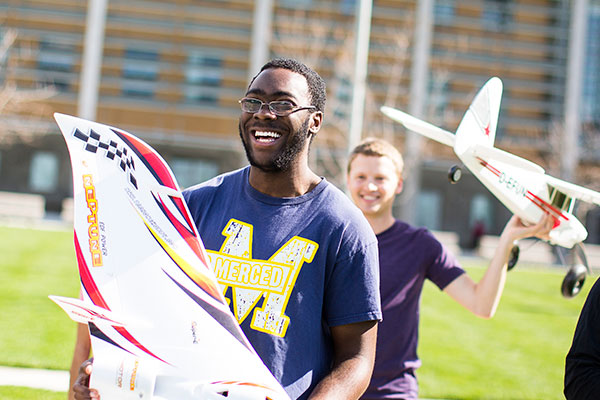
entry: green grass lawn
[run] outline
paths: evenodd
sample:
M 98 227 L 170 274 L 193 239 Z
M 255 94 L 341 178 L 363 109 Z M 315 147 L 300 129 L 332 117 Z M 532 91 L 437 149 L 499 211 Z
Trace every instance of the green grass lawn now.
M 78 297 L 79 284 L 71 232 L 60 232 L 0 227 L 0 308 L 2 315 L 0 322 L 0 364 L 10 366 L 61 369 L 65 370 L 69 368 L 74 344 L 76 324 L 54 303 L 47 296 L 51 294 L 73 297 Z
M 456 399 L 565 399 L 562 393 L 565 355 L 568 351 L 581 308 L 596 276 L 588 277 L 581 293 L 573 299 L 564 299 L 560 293 L 560 285 L 566 270 L 561 268 L 543 269 L 519 265 L 509 273 L 503 297 L 495 317 L 489 320 L 480 319 L 468 312 L 428 282 L 422 297 L 421 330 L 419 352 L 424 366 L 418 371 L 422 397 Z M 467 272 L 477 280 L 484 272 L 483 267 L 470 267 Z
M 35 389 L 22 387 L 6 386 L 0 386 L 0 399 L 13 400 L 65 400 L 67 396 L 66 392 L 56 392 L 45 390 Z
M 559 289 L 565 270 L 554 268 L 533 268 L 520 264 L 509 275 L 507 285 L 496 316 L 490 320 L 482 320 L 469 313 L 430 283 L 426 285 L 423 295 L 419 353 L 424 365 L 418 372 L 422 397 L 450 399 L 563 399 L 562 388 L 564 362 L 582 304 L 596 276 L 587 279 L 583 292 L 573 299 L 567 300 L 561 297 Z M 51 294 L 73 297 L 78 296 L 79 284 L 71 233 L 0 227 L 0 353 L 0 365 L 68 370 L 70 364 L 75 337 L 75 325 L 60 308 L 46 297 Z M 0 399 L 43 399 L 66 398 L 65 394 L 9 386 L 0 388 Z M 469 274 L 477 281 L 484 270 L 481 265 L 468 265 Z

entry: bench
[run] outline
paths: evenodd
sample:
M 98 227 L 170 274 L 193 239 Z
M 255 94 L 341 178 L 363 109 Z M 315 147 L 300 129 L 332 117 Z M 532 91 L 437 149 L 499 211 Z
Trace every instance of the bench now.
M 459 245 L 459 236 L 456 232 L 446 231 L 430 231 L 434 236 L 439 241 L 446 247 L 446 249 L 456 257 L 460 256 L 462 251 Z
M 74 224 L 73 223 L 74 215 L 73 202 L 73 198 L 68 197 L 70 198 L 66 198 L 62 200 L 61 217 L 62 221 L 70 225 Z
M 45 214 L 45 198 L 41 195 L 22 193 L 0 191 L 0 218 L 4 220 L 40 220 L 44 218 Z

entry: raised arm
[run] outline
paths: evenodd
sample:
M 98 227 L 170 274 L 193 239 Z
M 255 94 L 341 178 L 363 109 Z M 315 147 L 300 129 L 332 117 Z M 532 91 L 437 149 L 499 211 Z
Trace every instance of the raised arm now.
M 447 294 L 476 315 L 483 318 L 491 318 L 495 313 L 499 303 L 506 280 L 507 266 L 509 255 L 515 241 L 521 239 L 534 236 L 543 239 L 547 239 L 549 233 L 553 226 L 553 218 L 546 213 L 536 225 L 526 226 L 519 217 L 514 216 L 509 220 L 500 237 L 498 246 L 487 270 L 479 282 L 475 283 L 467 274 L 463 274 L 450 283 L 444 290 Z
M 334 363 L 332 371 L 316 386 L 309 398 L 313 400 L 322 399 L 358 399 L 364 392 L 368 386 L 374 365 L 377 328 L 377 321 L 367 321 L 357 323 L 331 327 L 334 347 Z

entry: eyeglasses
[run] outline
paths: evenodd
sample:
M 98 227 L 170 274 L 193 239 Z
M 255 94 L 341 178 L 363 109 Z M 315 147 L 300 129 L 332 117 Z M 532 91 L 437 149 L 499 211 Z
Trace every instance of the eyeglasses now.
M 243 98 L 238 101 L 240 103 L 242 111 L 248 113 L 254 114 L 260 111 L 265 104 L 267 105 L 270 112 L 277 116 L 286 116 L 297 111 L 305 109 L 311 109 L 316 110 L 316 106 L 296 106 L 292 103 L 288 101 L 274 101 L 267 103 L 255 98 Z

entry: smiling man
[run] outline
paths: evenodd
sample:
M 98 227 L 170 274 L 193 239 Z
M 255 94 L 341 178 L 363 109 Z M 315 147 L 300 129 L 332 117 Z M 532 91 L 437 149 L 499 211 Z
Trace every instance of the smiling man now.
M 342 192 L 310 169 L 308 163 L 310 144 L 322 126 L 326 95 L 324 80 L 308 66 L 291 59 L 277 59 L 266 64 L 251 82 L 245 95 L 240 101 L 239 132 L 250 166 L 225 174 L 186 190 L 184 195 L 223 291 L 241 327 L 260 357 L 292 399 L 357 399 L 367 387 L 374 363 L 377 323 L 381 319 L 379 287 L 377 241 L 365 218 Z M 78 400 L 98 395 L 84 386 L 86 374 L 82 372 L 74 388 Z
M 352 151 L 348 165 L 347 183 L 351 197 L 366 217 L 377 236 L 379 249 L 382 303 L 384 318 L 379 326 L 375 366 L 371 382 L 362 400 L 389 399 L 418 399 L 418 387 L 416 371 L 421 365 L 417 353 L 420 298 L 425 279 L 429 279 L 442 290 L 464 307 L 479 317 L 491 318 L 497 309 L 506 279 L 508 257 L 514 241 L 531 236 L 547 238 L 553 222 L 552 218 L 546 214 L 537 225 L 525 226 L 516 215 L 509 220 L 501 235 L 497 249 L 483 277 L 476 283 L 470 278 L 457 261 L 427 229 L 413 226 L 394 218 L 392 209 L 395 198 L 401 193 L 403 184 L 403 158 L 393 145 L 382 139 L 366 138 Z
M 239 101 L 242 113 L 239 119 L 239 132 L 250 166 L 215 178 L 188 190 L 184 194 L 210 257 L 222 266 L 220 282 L 242 328 L 259 355 L 292 398 L 357 399 L 368 384 L 373 364 L 377 321 L 380 317 L 377 242 L 366 220 L 341 191 L 311 170 L 308 165 L 310 143 L 321 128 L 325 103 L 325 84 L 318 74 L 303 64 L 291 59 L 277 59 L 266 64 L 251 82 L 244 97 Z

